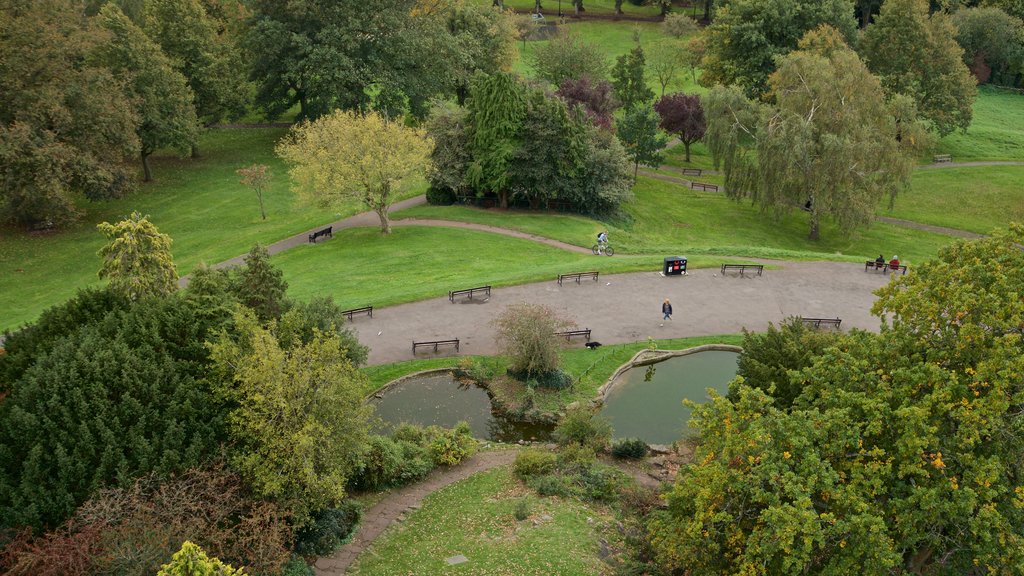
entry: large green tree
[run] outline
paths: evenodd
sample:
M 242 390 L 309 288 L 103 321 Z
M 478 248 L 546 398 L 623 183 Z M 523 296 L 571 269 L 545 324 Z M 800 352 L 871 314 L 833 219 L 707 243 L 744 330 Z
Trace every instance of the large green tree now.
M 608 65 L 604 50 L 599 46 L 583 39 L 581 35 L 566 30 L 546 43 L 535 48 L 532 54 L 531 64 L 538 76 L 556 86 L 560 86 L 567 80 L 579 80 L 586 78 L 594 82 L 604 79 L 607 73 Z
M 153 180 L 148 157 L 156 150 L 162 148 L 190 149 L 198 134 L 198 121 L 193 103 L 193 95 L 185 77 L 173 67 L 172 63 L 157 44 L 151 39 L 113 4 L 106 4 L 97 15 L 101 26 L 111 35 L 111 40 L 98 51 L 98 59 L 126 84 L 128 97 L 134 104 L 139 122 L 137 129 L 140 145 L 139 151 L 146 181 Z
M 1021 77 L 1024 73 L 1024 21 L 993 7 L 963 9 L 953 14 L 953 22 L 957 31 L 956 40 L 964 50 L 964 61 L 979 84 L 990 83 L 1013 86 L 1021 84 Z
M 513 157 L 520 144 L 519 137 L 526 114 L 526 96 L 524 88 L 512 74 L 501 73 L 493 75 L 478 77 L 474 80 L 467 106 L 467 140 L 472 160 L 466 170 L 467 182 L 480 193 L 491 192 L 498 196 L 501 208 L 507 208 L 511 182 L 509 171 Z
M 642 47 L 637 45 L 629 53 L 618 56 L 611 72 L 611 83 L 615 90 L 615 94 L 622 107 L 627 110 L 637 106 L 641 106 L 649 103 L 653 100 L 655 95 L 648 85 L 645 78 L 646 68 L 645 54 Z
M 763 97 L 768 91 L 768 77 L 776 69 L 776 59 L 797 48 L 798 41 L 808 32 L 823 24 L 836 28 L 848 41 L 854 38 L 856 27 L 854 18 L 852 0 L 716 0 L 715 5 L 715 19 L 706 30 L 706 50 L 703 61 L 701 83 L 705 86 L 738 84 L 749 97 Z
M 659 131 L 659 116 L 652 108 L 645 106 L 638 106 L 626 111 L 622 119 L 617 126 L 617 135 L 622 144 L 633 163 L 633 179 L 636 180 L 638 169 L 641 164 L 653 168 L 659 167 L 664 159 L 663 151 L 669 139 Z
M 109 289 L 131 300 L 137 300 L 152 296 L 164 296 L 176 291 L 178 277 L 170 249 L 172 241 L 169 236 L 160 232 L 147 216 L 134 212 L 129 217 L 114 224 L 106 222 L 100 223 L 97 227 L 107 238 L 107 242 L 98 253 L 104 259 L 98 277 L 110 279 Z
M 124 92 L 124 83 L 91 56 L 97 48 L 110 41 L 110 35 L 80 13 L 80 6 L 66 0 L 11 0 L 0 11 L 0 105 L 0 219 L 28 227 L 51 227 L 63 225 L 77 218 L 76 195 L 92 199 L 117 197 L 133 190 L 136 182 L 123 160 L 138 151 L 139 142 L 135 132 L 137 114 Z
M 869 69 L 881 78 L 882 84 L 889 94 L 904 94 L 915 100 L 919 114 L 928 121 L 932 130 L 943 136 L 957 129 L 966 130 L 972 119 L 972 105 L 976 96 L 975 82 L 963 61 L 963 49 L 956 43 L 956 32 L 948 17 L 942 13 L 929 14 L 927 0 L 886 0 L 873 24 L 863 33 L 862 52 Z
M 712 127 L 705 136 L 718 162 L 724 162 L 727 194 L 734 198 L 750 198 L 775 217 L 801 206 L 809 212 L 810 239 L 819 239 L 822 218 L 829 217 L 846 231 L 870 222 L 880 199 L 887 193 L 893 194 L 903 181 L 906 158 L 898 136 L 898 127 L 879 83 L 833 28 L 824 27 L 808 34 L 801 42 L 801 49 L 779 60 L 779 67 L 768 82 L 777 105 L 757 112 L 733 91 L 722 89 L 713 91 L 704 102 Z

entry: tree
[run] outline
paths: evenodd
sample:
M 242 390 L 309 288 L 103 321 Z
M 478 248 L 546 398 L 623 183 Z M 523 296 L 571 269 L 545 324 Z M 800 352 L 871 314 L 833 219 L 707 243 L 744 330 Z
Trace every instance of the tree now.
M 564 100 L 569 109 L 581 108 L 596 126 L 604 128 L 611 128 L 614 118 L 614 113 L 618 105 L 613 95 L 613 90 L 611 84 L 604 80 L 594 82 L 585 77 L 578 80 L 567 79 L 561 83 L 556 94 Z
M 862 47 L 865 62 L 870 70 L 881 78 L 882 84 L 888 94 L 905 94 L 915 100 L 919 114 L 929 122 L 931 129 L 942 137 L 957 129 L 966 130 L 972 119 L 972 105 L 976 96 L 975 83 L 963 61 L 963 50 L 956 42 L 954 28 L 947 17 L 940 13 L 929 16 L 927 0 L 886 0 L 876 20 L 864 33 Z
M 518 52 L 515 41 L 520 35 L 516 25 L 517 17 L 510 11 L 499 11 L 481 4 L 452 2 L 445 6 L 443 14 L 447 31 L 452 35 L 454 44 L 458 47 L 455 54 L 459 62 L 453 63 L 454 78 L 454 90 L 459 104 L 463 104 L 468 92 L 473 75 L 477 73 L 493 74 L 499 72 L 509 72 L 518 57 Z
M 500 73 L 495 75 L 478 77 L 473 84 L 470 98 L 467 103 L 467 134 L 468 146 L 472 159 L 466 170 L 467 182 L 479 193 L 490 192 L 498 195 L 500 208 L 507 208 L 510 179 L 509 171 L 512 158 L 520 143 L 518 137 L 526 115 L 526 105 L 525 90 L 511 74 Z
M 627 54 L 620 55 L 617 59 L 611 74 L 616 96 L 624 109 L 628 110 L 636 106 L 643 105 L 654 99 L 654 93 L 647 84 L 645 78 L 645 56 L 642 48 L 638 45 Z
M 699 27 L 692 17 L 680 13 L 673 13 L 665 16 L 662 25 L 662 31 L 667 35 L 678 40 L 691 35 L 699 31 Z
M 244 260 L 245 265 L 238 274 L 235 280 L 234 290 L 240 302 L 245 306 L 253 310 L 262 322 L 280 318 L 286 307 L 285 297 L 288 285 L 284 279 L 281 271 L 271 265 L 269 252 L 265 247 L 257 243 L 252 248 Z
M 982 0 L 981 5 L 984 7 L 991 7 L 998 8 L 1015 18 L 1024 19 L 1024 4 L 1019 0 Z
M 466 173 L 472 158 L 468 150 L 467 125 L 467 109 L 450 104 L 438 103 L 432 111 L 426 126 L 427 133 L 434 142 L 427 171 L 427 179 L 433 189 L 450 191 L 454 195 L 465 195 L 467 191 Z
M 390 234 L 388 214 L 394 195 L 407 179 L 423 173 L 426 168 L 432 143 L 423 130 L 408 127 L 374 112 L 363 114 L 338 110 L 315 121 L 299 124 L 277 147 L 277 152 L 290 166 L 289 170 L 297 192 L 324 205 L 334 205 L 353 200 L 361 200 L 365 206 L 378 214 L 382 234 Z
M 265 192 L 269 186 L 272 174 L 268 171 L 268 166 L 261 164 L 253 164 L 253 165 L 236 170 L 236 172 L 241 178 L 240 183 L 253 189 L 258 199 L 260 207 L 262 220 L 266 220 L 266 216 L 263 197 Z
M 621 204 L 632 198 L 633 177 L 628 155 L 619 140 L 609 131 L 588 125 L 587 147 L 584 159 L 584 166 L 579 175 L 575 184 L 564 199 L 575 204 L 584 212 L 592 214 L 611 214 L 620 209 Z
M 509 184 L 514 196 L 527 199 L 532 209 L 539 208 L 548 201 L 564 197 L 576 183 L 576 178 L 583 167 L 586 145 L 585 119 L 581 116 L 571 117 L 566 105 L 561 99 L 548 97 L 542 90 L 534 89 L 527 99 L 525 115 L 518 139 L 520 143 L 511 160 L 509 168 Z
M 569 31 L 564 31 L 544 45 L 537 46 L 533 52 L 531 64 L 538 76 L 555 86 L 559 86 L 566 80 L 578 80 L 585 77 L 595 82 L 604 79 L 607 73 L 607 63 L 604 51 L 598 46 L 584 40 L 578 35 Z
M 60 227 L 78 218 L 74 197 L 81 195 L 90 199 L 113 198 L 133 191 L 135 181 L 123 160 L 137 151 L 136 113 L 125 93 L 123 84 L 91 56 L 98 47 L 109 41 L 109 35 L 64 0 L 27 0 L 7 3 L 0 14 L 0 53 L 5 54 L 0 70 L 0 94 L 5 105 L 0 106 L 0 219 L 30 228 Z
M 660 166 L 664 158 L 662 151 L 667 143 L 668 139 L 658 131 L 659 123 L 659 118 L 652 108 L 644 106 L 627 110 L 617 129 L 617 135 L 634 164 L 633 179 L 636 180 L 639 165 L 642 164 L 649 167 L 656 168 Z
M 186 540 L 179 551 L 173 555 L 170 563 L 163 565 L 156 576 L 245 576 L 245 572 L 241 569 L 235 569 L 216 558 L 210 558 L 198 545 Z
M 656 44 L 652 51 L 649 65 L 661 87 L 661 97 L 664 97 L 667 85 L 673 81 L 678 73 L 687 63 L 687 56 L 685 48 L 679 42 L 667 41 Z
M 697 83 L 696 72 L 700 66 L 706 52 L 706 43 L 703 36 L 695 36 L 688 41 L 683 52 L 682 57 L 683 61 L 689 68 L 691 72 L 691 79 Z
M 161 233 L 147 218 L 134 211 L 128 218 L 113 224 L 103 222 L 96 226 L 109 240 L 98 253 L 103 259 L 103 264 L 99 272 L 99 278 L 110 278 L 109 289 L 123 295 L 132 301 L 147 297 L 168 295 L 176 290 L 178 277 L 170 250 L 172 241 L 168 235 Z
M 368 434 L 371 407 L 363 402 L 365 378 L 346 357 L 337 337 L 316 331 L 311 342 L 284 349 L 270 330 L 260 326 L 252 312 L 242 311 L 235 318 L 238 342 L 223 334 L 211 347 L 211 353 L 221 377 L 215 385 L 219 393 L 235 404 L 228 417 L 231 436 L 237 444 L 230 461 L 259 495 L 279 502 L 294 513 L 299 525 L 306 524 L 312 512 L 337 504 L 345 496 L 345 486 Z
M 536 304 L 521 303 L 509 305 L 494 321 L 497 331 L 496 339 L 501 346 L 504 354 L 509 357 L 511 371 L 522 375 L 526 378 L 534 378 L 558 370 L 560 342 L 556 332 L 567 330 L 575 326 L 575 322 L 548 306 Z
M 98 16 L 100 24 L 111 36 L 111 42 L 98 51 L 100 61 L 126 84 L 129 98 L 134 102 L 139 120 L 137 132 L 140 143 L 139 153 L 143 164 L 145 181 L 152 181 L 152 173 L 148 160 L 150 155 L 159 148 L 189 149 L 197 138 L 198 124 L 191 91 L 184 76 L 175 69 L 156 43 L 151 40 L 113 4 L 105 4 Z
M 764 209 L 778 216 L 800 206 L 809 211 L 810 239 L 819 239 L 822 216 L 830 216 L 846 231 L 871 222 L 878 202 L 885 193 L 893 194 L 904 182 L 905 150 L 897 139 L 899 131 L 880 85 L 835 29 L 824 27 L 808 34 L 801 42 L 801 49 L 781 59 L 778 70 L 771 76 L 770 87 L 778 105 L 761 111 L 730 90 L 714 90 L 705 102 L 712 125 L 705 136 L 717 163 L 725 162 L 726 192 L 733 198 L 750 197 Z
M 1019 76 L 1024 70 L 1024 21 L 1009 15 L 997 8 L 986 7 L 962 9 L 953 15 L 953 22 L 957 31 L 956 40 L 964 50 L 964 61 L 979 84 L 992 83 L 1012 86 L 1020 84 Z
M 749 97 L 760 98 L 768 91 L 767 77 L 776 69 L 776 60 L 797 48 L 798 41 L 808 32 L 823 24 L 836 28 L 848 42 L 855 38 L 856 25 L 849 0 L 717 0 L 715 4 L 715 21 L 705 29 L 706 46 L 701 83 L 706 86 L 738 84 Z
M 685 161 L 690 163 L 690 145 L 704 137 L 707 126 L 704 111 L 699 96 L 676 93 L 663 97 L 653 106 L 660 118 L 660 127 L 679 138 L 685 148 Z

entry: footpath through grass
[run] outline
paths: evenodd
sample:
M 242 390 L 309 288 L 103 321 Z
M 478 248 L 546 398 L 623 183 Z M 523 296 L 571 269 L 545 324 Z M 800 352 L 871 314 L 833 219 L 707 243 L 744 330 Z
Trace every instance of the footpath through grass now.
M 348 573 L 363 576 L 410 574 L 446 576 L 459 574 L 536 576 L 589 576 L 601 573 L 605 567 L 598 555 L 600 537 L 618 539 L 617 531 L 608 529 L 614 522 L 614 517 L 607 508 L 570 499 L 538 496 L 516 481 L 507 466 L 477 474 L 427 496 L 419 509 L 411 513 L 405 521 L 390 528 L 361 555 Z M 530 516 L 520 521 L 515 518 L 516 505 L 525 499 Z M 467 563 L 449 566 L 444 559 L 461 554 L 469 558 Z
M 1009 223 L 1014 221 L 1024 223 L 1024 166 L 987 166 L 983 167 L 941 168 L 915 171 L 911 188 L 897 197 L 893 212 L 887 210 L 887 199 L 878 214 L 929 224 L 971 231 L 986 234 L 996 227 L 1006 228 Z

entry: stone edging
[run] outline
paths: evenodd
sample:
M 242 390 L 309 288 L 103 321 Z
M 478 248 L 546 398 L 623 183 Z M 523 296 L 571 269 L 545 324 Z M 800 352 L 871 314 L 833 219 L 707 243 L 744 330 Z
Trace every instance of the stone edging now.
M 396 386 L 403 383 L 408 380 L 418 377 L 443 373 L 450 373 L 454 374 L 458 369 L 457 367 L 450 367 L 448 368 L 439 368 L 423 370 L 408 374 L 395 379 L 376 390 L 368 394 L 365 398 L 366 401 L 379 398 Z
M 723 344 L 708 344 L 681 350 L 656 350 L 644 349 L 637 352 L 632 358 L 617 369 L 597 391 L 597 395 L 591 402 L 595 407 L 599 407 L 603 404 L 614 385 L 617 378 L 628 369 L 657 363 L 669 358 L 688 355 L 700 352 L 711 351 L 725 351 L 743 353 L 742 347 Z

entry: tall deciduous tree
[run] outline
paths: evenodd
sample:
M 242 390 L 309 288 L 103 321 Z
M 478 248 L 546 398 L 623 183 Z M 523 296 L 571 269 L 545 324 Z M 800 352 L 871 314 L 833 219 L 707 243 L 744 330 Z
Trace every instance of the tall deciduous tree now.
M 220 372 L 231 376 L 217 384 L 219 393 L 232 400 L 236 407 L 228 416 L 231 434 L 238 444 L 230 461 L 258 494 L 278 501 L 293 511 L 301 524 L 307 522 L 311 513 L 339 502 L 345 495 L 345 486 L 368 432 L 371 407 L 363 402 L 364 377 L 349 361 L 337 337 L 316 332 L 311 342 L 286 349 L 282 348 L 270 329 L 261 327 L 254 315 L 243 311 L 236 316 L 237 343 L 224 334 L 211 347 L 211 354 Z
M 889 94 L 904 94 L 914 99 L 921 117 L 927 120 L 934 131 L 944 136 L 957 129 L 966 130 L 972 119 L 972 105 L 976 96 L 975 83 L 963 61 L 963 50 L 955 41 L 955 30 L 946 15 L 939 13 L 929 16 L 927 0 L 886 0 L 873 24 L 863 33 L 862 52 L 869 69 L 881 78 L 882 84 Z
M 97 227 L 107 238 L 107 242 L 98 253 L 104 259 L 98 277 L 110 279 L 110 289 L 132 300 L 153 296 L 163 296 L 176 291 L 178 277 L 170 250 L 172 241 L 168 235 L 162 233 L 144 216 L 134 211 L 129 217 L 114 224 L 106 222 L 100 223 Z
M 699 31 L 697 23 L 689 16 L 679 13 L 669 14 L 664 18 L 662 25 L 662 30 L 665 34 L 678 40 L 691 35 Z
M 453 89 L 460 105 L 468 95 L 470 84 L 474 74 L 479 73 L 491 74 L 499 72 L 508 72 L 518 57 L 516 40 L 519 36 L 515 15 L 510 11 L 499 11 L 478 3 L 452 2 L 446 6 L 441 15 L 444 19 L 445 26 L 457 47 L 455 54 L 457 61 L 452 63 L 454 72 Z
M 527 199 L 533 209 L 539 208 L 547 201 L 566 196 L 568 191 L 576 184 L 578 174 L 582 170 L 587 146 L 584 118 L 571 116 L 566 104 L 558 98 L 551 98 L 541 90 L 536 89 L 527 97 L 526 112 L 519 136 L 520 145 L 514 154 L 510 166 L 510 187 L 514 196 Z
M 537 47 L 533 52 L 531 64 L 538 76 L 556 86 L 560 86 L 566 80 L 578 80 L 585 77 L 595 82 L 605 78 L 608 64 L 603 49 L 595 44 L 586 41 L 579 35 L 566 30 L 545 44 Z
M 575 326 L 575 322 L 547 306 L 536 304 L 521 303 L 509 305 L 494 321 L 497 331 L 496 339 L 500 343 L 505 354 L 509 357 L 512 371 L 534 378 L 552 372 L 558 368 L 560 343 L 556 332 L 568 329 Z
M 127 84 L 129 98 L 134 102 L 139 120 L 137 131 L 141 146 L 139 152 L 147 181 L 153 180 L 148 158 L 156 149 L 168 147 L 187 151 L 196 140 L 198 129 L 198 122 L 193 102 L 193 95 L 185 77 L 177 71 L 158 45 L 154 42 L 113 4 L 106 4 L 98 15 L 100 25 L 111 34 L 111 41 L 99 51 L 99 60 Z
M 301 123 L 277 146 L 277 153 L 290 164 L 289 172 L 295 183 L 297 192 L 325 206 L 358 200 L 379 215 L 383 235 L 391 233 L 388 213 L 395 194 L 409 178 L 423 173 L 426 168 L 432 143 L 423 130 L 412 128 L 374 112 L 363 114 L 338 110 L 315 121 Z
M 669 139 L 658 131 L 660 118 L 651 107 L 639 106 L 627 110 L 622 120 L 617 127 L 617 135 L 634 165 L 633 177 L 636 181 L 639 165 L 643 164 L 649 167 L 656 168 L 660 166 L 664 158 L 663 149 Z
M 877 78 L 870 73 L 854 52 L 847 47 L 837 31 L 826 26 L 807 35 L 801 42 L 801 49 L 780 60 L 779 68 L 771 77 L 770 86 L 777 105 L 758 114 L 731 90 L 713 91 L 707 102 L 711 122 L 719 124 L 708 131 L 708 140 L 717 162 L 725 161 L 727 194 L 735 198 L 748 197 L 776 216 L 801 206 L 809 211 L 810 239 L 819 238 L 822 217 L 829 216 L 845 230 L 870 223 L 879 199 L 902 184 L 904 158 L 897 127 Z M 747 124 L 759 115 L 756 127 Z M 748 153 L 756 149 L 756 159 Z
M 953 22 L 957 31 L 957 41 L 964 50 L 964 62 L 980 85 L 989 82 L 1004 85 L 1019 85 L 1024 68 L 1024 21 L 993 7 L 963 9 L 953 14 Z
M 28 227 L 58 227 L 73 220 L 79 215 L 73 198 L 79 194 L 93 200 L 120 196 L 135 189 L 135 180 L 123 160 L 137 152 L 136 113 L 124 91 L 123 83 L 90 56 L 111 37 L 66 0 L 20 0 L 6 3 L 0 14 L 0 53 L 4 54 L 0 70 L 0 188 L 0 219 Z
M 646 61 L 644 52 L 641 46 L 637 45 L 628 54 L 620 55 L 617 59 L 611 73 L 612 79 L 611 83 L 615 89 L 616 96 L 623 108 L 628 109 L 646 104 L 653 100 L 654 93 L 647 84 L 645 77 L 646 67 Z
M 660 118 L 660 127 L 679 138 L 684 145 L 686 162 L 690 162 L 690 145 L 704 137 L 707 127 L 703 106 L 699 96 L 676 93 L 663 97 L 653 105 Z
M 498 195 L 501 208 L 507 208 L 510 181 L 509 168 L 514 154 L 519 145 L 519 134 L 526 115 L 525 90 L 511 74 L 500 73 L 489 76 L 480 76 L 473 82 L 470 99 L 467 103 L 468 115 L 467 139 L 472 160 L 467 169 L 467 180 L 479 193 L 490 192 Z
M 613 90 L 611 84 L 603 80 L 595 82 L 585 77 L 578 80 L 566 79 L 559 87 L 556 94 L 562 98 L 570 109 L 581 107 L 594 124 L 603 128 L 611 128 L 614 119 L 613 115 L 618 105 L 613 95 Z
M 706 86 L 738 84 L 749 97 L 762 97 L 768 90 L 767 77 L 776 69 L 776 59 L 797 48 L 798 41 L 808 32 L 823 24 L 833 26 L 848 40 L 853 40 L 856 28 L 851 0 L 716 0 L 715 5 L 715 21 L 705 29 L 706 45 L 701 82 Z
M 661 97 L 664 97 L 667 85 L 671 83 L 687 63 L 687 51 L 681 43 L 674 41 L 665 41 L 655 45 L 651 52 L 649 66 L 661 86 Z

